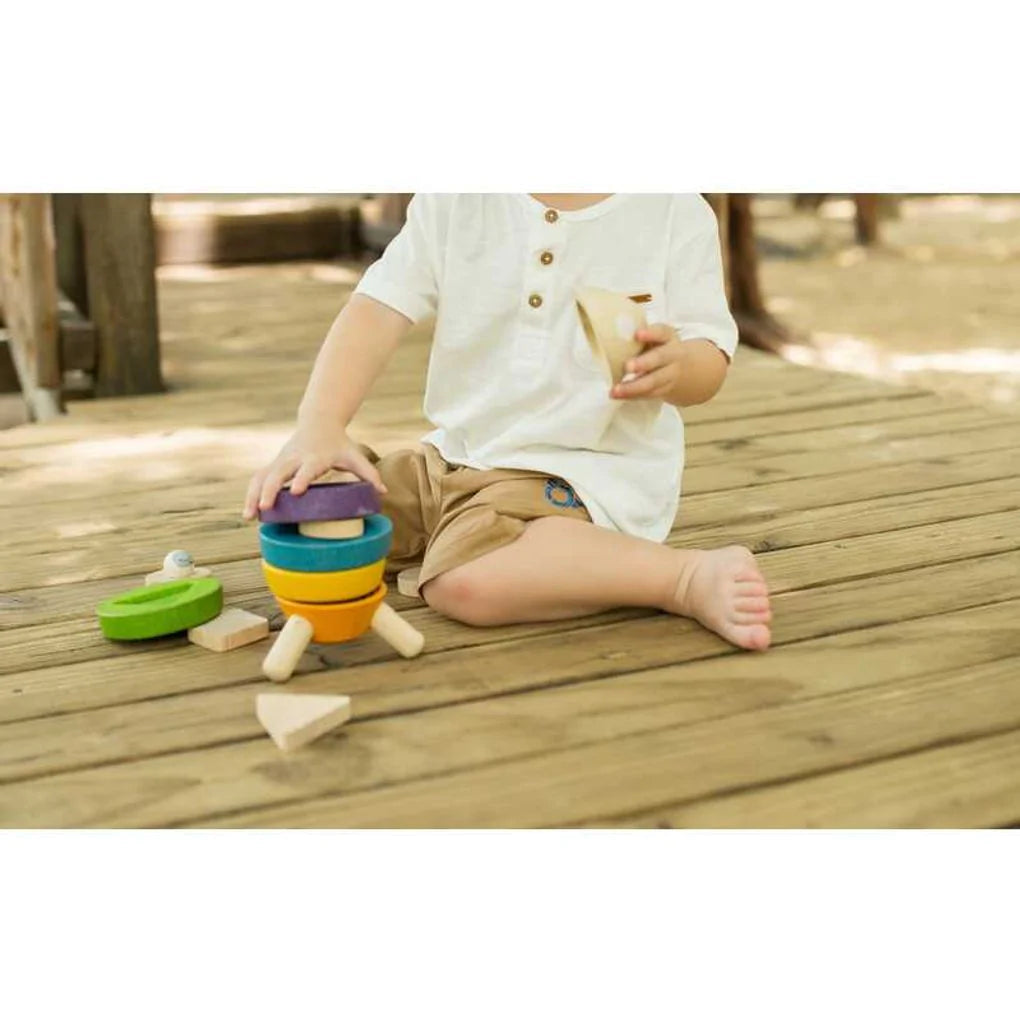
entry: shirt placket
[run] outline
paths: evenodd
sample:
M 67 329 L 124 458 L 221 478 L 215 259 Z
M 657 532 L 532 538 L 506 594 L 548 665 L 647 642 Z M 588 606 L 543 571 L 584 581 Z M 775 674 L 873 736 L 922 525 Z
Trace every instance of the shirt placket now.
M 547 209 L 532 221 L 529 233 L 528 262 L 523 275 L 523 289 L 519 319 L 522 342 L 520 354 L 524 361 L 540 360 L 545 354 L 552 331 L 558 263 L 562 252 L 565 224 L 556 210 Z

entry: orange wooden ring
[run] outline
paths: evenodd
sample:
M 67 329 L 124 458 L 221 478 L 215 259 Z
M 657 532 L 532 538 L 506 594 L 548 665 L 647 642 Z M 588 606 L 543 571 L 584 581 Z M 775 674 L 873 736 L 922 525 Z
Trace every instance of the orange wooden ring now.
M 353 640 L 368 631 L 377 608 L 387 593 L 387 586 L 381 583 L 379 588 L 366 597 L 354 601 L 323 604 L 296 602 L 275 596 L 278 603 L 285 616 L 299 615 L 313 626 L 313 641 L 320 643 L 338 643 Z

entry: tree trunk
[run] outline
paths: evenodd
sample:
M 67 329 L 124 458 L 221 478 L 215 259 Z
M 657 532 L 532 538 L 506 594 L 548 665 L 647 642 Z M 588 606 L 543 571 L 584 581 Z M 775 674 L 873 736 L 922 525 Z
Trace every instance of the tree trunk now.
M 724 261 L 728 268 L 729 277 L 727 289 L 731 310 L 737 323 L 741 342 L 765 350 L 776 352 L 792 339 L 790 331 L 768 312 L 761 289 L 757 251 L 755 243 L 751 194 L 731 194 L 727 196 L 726 232 L 724 236 L 726 255 Z
M 877 244 L 879 240 L 879 230 L 880 196 L 875 194 L 855 194 L 854 199 L 856 208 L 855 223 L 855 235 L 858 245 L 871 246 Z
M 109 396 L 152 393 L 163 391 L 160 363 L 155 272 L 155 247 L 150 195 L 146 194 L 87 194 L 82 196 L 81 209 L 89 317 L 95 325 L 97 341 L 96 374 L 96 396 Z

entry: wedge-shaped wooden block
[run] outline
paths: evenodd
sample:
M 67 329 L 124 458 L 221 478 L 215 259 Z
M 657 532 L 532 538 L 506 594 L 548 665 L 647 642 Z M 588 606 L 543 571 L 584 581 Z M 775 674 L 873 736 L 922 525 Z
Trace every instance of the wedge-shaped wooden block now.
M 616 384 L 624 379 L 626 362 L 640 353 L 644 346 L 634 339 L 638 329 L 646 328 L 647 322 L 644 311 L 629 296 L 586 286 L 576 292 L 576 303 L 584 332 L 593 355 L 611 383 Z
M 268 620 L 257 615 L 235 607 L 224 609 L 220 615 L 205 623 L 188 631 L 189 641 L 212 651 L 223 652 L 255 642 L 267 636 L 269 632 Z
M 291 693 L 259 693 L 256 699 L 256 714 L 259 721 L 279 748 L 284 751 L 292 751 L 309 743 L 346 722 L 351 716 L 350 697 L 339 695 L 334 696 Z
M 306 537 L 337 540 L 356 538 L 364 535 L 364 518 L 353 518 L 345 520 L 319 521 L 305 521 L 298 524 L 298 531 Z

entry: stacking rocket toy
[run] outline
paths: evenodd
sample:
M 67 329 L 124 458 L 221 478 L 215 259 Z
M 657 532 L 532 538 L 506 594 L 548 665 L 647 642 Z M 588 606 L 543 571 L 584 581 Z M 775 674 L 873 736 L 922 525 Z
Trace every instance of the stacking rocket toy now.
M 371 484 L 359 481 L 312 485 L 301 497 L 282 489 L 272 508 L 260 512 L 259 534 L 263 569 L 267 584 L 288 619 L 262 665 L 264 675 L 277 682 L 287 681 L 308 644 L 313 640 L 320 643 L 335 643 L 353 640 L 370 628 L 406 658 L 420 654 L 425 638 L 383 601 L 388 587 L 381 581 L 392 539 L 392 523 L 380 511 L 379 497 Z

